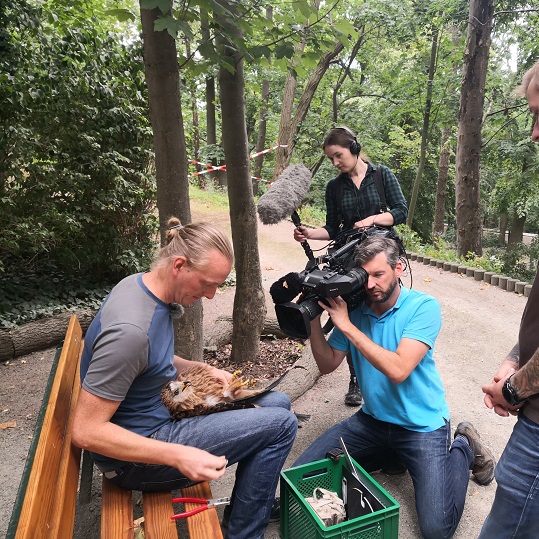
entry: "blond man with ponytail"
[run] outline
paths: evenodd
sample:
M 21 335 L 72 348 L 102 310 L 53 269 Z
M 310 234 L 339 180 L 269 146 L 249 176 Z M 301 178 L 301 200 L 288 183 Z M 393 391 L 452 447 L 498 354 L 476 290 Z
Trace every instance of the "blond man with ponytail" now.
M 160 401 L 161 387 L 194 363 L 174 355 L 173 313 L 203 297 L 211 299 L 230 273 L 234 260 L 231 242 L 219 229 L 208 223 L 193 223 L 183 226 L 177 218 L 171 218 L 168 224 L 167 243 L 157 254 L 150 271 L 129 276 L 116 285 L 106 299 L 87 332 L 81 363 L 82 388 L 74 420 L 73 439 L 75 444 L 91 452 L 95 463 L 104 475 L 124 489 L 148 491 L 165 491 L 181 488 L 193 482 L 216 479 L 225 473 L 227 464 L 238 464 L 231 505 L 226 508 L 226 539 L 262 539 L 268 522 L 280 471 L 292 446 L 297 428 L 297 419 L 291 411 L 289 398 L 280 392 L 271 392 L 259 399 L 259 408 L 231 411 L 174 421 Z M 228 380 L 232 374 L 215 368 L 216 375 Z

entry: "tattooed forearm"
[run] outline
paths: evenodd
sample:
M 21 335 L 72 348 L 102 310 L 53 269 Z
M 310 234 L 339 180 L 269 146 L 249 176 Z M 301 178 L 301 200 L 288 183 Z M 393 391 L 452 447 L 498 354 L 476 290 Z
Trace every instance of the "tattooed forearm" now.
M 519 348 L 519 344 L 518 341 L 515 345 L 507 355 L 506 360 L 510 360 L 518 365 L 520 356 Z
M 520 398 L 527 398 L 538 393 L 539 393 L 539 349 L 537 349 L 530 360 L 514 375 L 511 381 Z

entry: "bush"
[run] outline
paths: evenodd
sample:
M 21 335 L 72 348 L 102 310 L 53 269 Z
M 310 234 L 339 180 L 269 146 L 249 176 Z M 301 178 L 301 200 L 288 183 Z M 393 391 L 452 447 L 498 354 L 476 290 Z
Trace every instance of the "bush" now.
M 51 310 L 53 282 L 58 285 L 58 302 L 66 306 L 69 297 L 91 303 L 107 285 L 130 273 L 146 269 L 153 253 L 158 225 L 154 214 L 155 182 L 152 172 L 152 145 L 140 42 L 127 44 L 124 34 L 108 32 L 98 21 L 87 18 L 83 28 L 53 26 L 55 18 L 43 9 L 18 1 L 14 4 L 0 0 L 0 103 L 0 119 L 5 129 L 0 130 L 0 269 L 2 275 L 1 316 L 17 321 L 28 312 L 36 313 Z M 36 300 L 37 308 L 27 306 L 28 294 Z

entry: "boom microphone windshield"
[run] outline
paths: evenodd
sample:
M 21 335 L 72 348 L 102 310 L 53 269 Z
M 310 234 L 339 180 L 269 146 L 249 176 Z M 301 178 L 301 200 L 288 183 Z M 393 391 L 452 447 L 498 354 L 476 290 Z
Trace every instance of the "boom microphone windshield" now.
M 290 218 L 291 214 L 299 208 L 309 189 L 312 177 L 310 170 L 302 164 L 288 166 L 274 182 L 265 194 L 260 197 L 257 208 L 262 223 L 266 225 L 277 224 L 283 219 Z

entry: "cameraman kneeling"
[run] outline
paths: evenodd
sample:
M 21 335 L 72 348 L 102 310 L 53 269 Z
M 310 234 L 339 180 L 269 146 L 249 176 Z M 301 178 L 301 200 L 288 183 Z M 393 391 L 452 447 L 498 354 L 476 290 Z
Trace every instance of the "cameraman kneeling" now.
M 470 423 L 464 421 L 458 425 L 452 445 L 448 410 L 443 385 L 433 358 L 433 347 L 441 326 L 441 313 L 439 304 L 433 297 L 401 286 L 400 280 L 403 270 L 397 243 L 392 239 L 376 236 L 365 239 L 357 248 L 354 261 L 368 273 L 365 301 L 349 313 L 345 302 L 341 297 L 325 299 L 330 306 L 318 302 L 329 314 L 335 327 L 327 342 L 322 331 L 319 316 L 311 322 L 311 347 L 319 369 L 324 374 L 335 371 L 350 350 L 365 403 L 357 413 L 326 431 L 299 457 L 294 466 L 322 459 L 330 449 L 339 448 L 341 436 L 352 455 L 361 465 L 369 455 L 393 452 L 403 461 L 410 473 L 414 484 L 416 506 L 422 535 L 426 538 L 443 539 L 453 535 L 463 512 L 470 468 L 478 484 L 486 485 L 493 480 L 495 460 Z

